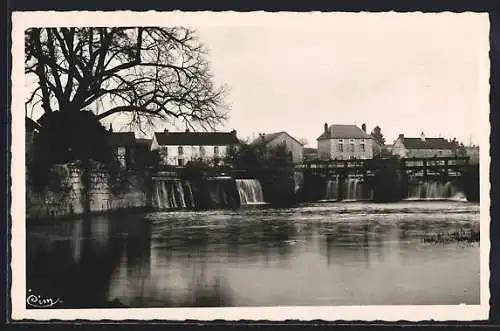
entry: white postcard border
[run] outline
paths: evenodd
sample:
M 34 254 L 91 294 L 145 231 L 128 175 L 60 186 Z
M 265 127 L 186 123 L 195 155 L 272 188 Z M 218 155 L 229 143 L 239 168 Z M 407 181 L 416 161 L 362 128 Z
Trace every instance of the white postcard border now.
M 12 319 L 17 320 L 25 319 L 44 320 L 72 320 L 76 319 L 95 320 L 149 320 L 153 319 L 170 320 L 267 320 L 272 321 L 295 320 L 317 320 L 334 321 L 338 320 L 393 321 L 404 320 L 409 321 L 432 320 L 483 320 L 488 318 L 489 310 L 489 278 L 490 226 L 489 139 L 490 135 L 489 114 L 489 21 L 487 13 L 438 13 L 434 14 L 420 13 L 273 13 L 257 12 L 247 13 L 225 12 L 136 12 L 126 11 L 104 12 L 66 12 L 47 11 L 43 12 L 13 12 L 12 17 L 12 154 L 11 168 L 12 188 L 12 239 L 11 243 L 12 259 L 11 263 L 12 277 L 11 299 L 12 305 Z M 71 26 L 138 26 L 142 25 L 155 26 L 169 25 L 212 26 L 265 26 L 290 24 L 307 26 L 307 22 L 317 24 L 326 24 L 336 15 L 400 15 L 403 19 L 405 15 L 474 15 L 483 27 L 483 33 L 478 40 L 478 46 L 483 52 L 480 58 L 480 99 L 478 116 L 481 116 L 484 127 L 480 142 L 481 147 L 480 152 L 480 213 L 481 217 L 480 240 L 481 290 L 480 305 L 436 306 L 351 306 L 265 307 L 225 308 L 158 308 L 138 309 L 134 308 L 118 309 L 64 309 L 34 310 L 26 309 L 25 222 L 25 158 L 24 149 L 25 144 L 23 111 L 24 107 L 24 32 L 26 28 L 48 26 L 56 27 Z

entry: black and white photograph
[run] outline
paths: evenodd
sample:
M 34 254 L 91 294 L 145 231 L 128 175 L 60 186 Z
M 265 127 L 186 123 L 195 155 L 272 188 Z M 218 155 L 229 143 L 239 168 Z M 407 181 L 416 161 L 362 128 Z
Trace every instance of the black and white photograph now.
M 48 319 L 286 320 L 439 320 L 486 319 L 489 311 L 489 65 L 488 14 L 475 13 L 348 13 L 18 12 L 13 14 L 12 209 L 12 288 L 13 318 Z

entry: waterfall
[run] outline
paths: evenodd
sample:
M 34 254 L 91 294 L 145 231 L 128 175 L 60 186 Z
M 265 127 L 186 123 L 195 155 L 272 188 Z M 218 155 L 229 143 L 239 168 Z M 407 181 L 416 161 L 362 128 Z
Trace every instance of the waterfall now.
M 361 178 L 355 177 L 350 178 L 346 178 L 343 184 L 343 196 L 344 200 L 356 201 L 363 200 L 373 200 L 373 190 L 367 188 L 365 184 Z
M 408 199 L 413 200 L 444 200 L 442 199 L 451 200 L 465 200 L 465 196 L 453 183 L 449 181 L 445 183 L 436 181 L 428 181 L 424 182 L 421 182 L 415 185 L 410 185 L 408 189 Z
M 263 193 L 261 185 L 259 181 L 255 179 L 236 179 L 236 186 L 239 194 L 241 206 L 242 205 L 254 204 L 263 203 Z
M 185 188 L 188 194 L 188 196 L 190 203 L 190 207 L 194 208 L 195 207 L 195 203 L 193 194 L 191 184 L 189 181 L 186 181 L 185 184 Z
M 157 209 L 167 209 L 186 208 L 187 206 L 185 201 L 184 192 L 181 181 L 177 180 L 169 180 L 159 179 L 154 181 L 153 196 L 153 207 Z M 191 196 L 192 194 L 191 190 L 190 192 Z
M 331 179 L 333 180 L 328 180 L 325 195 L 325 200 L 335 200 L 335 201 L 339 199 L 339 188 L 338 179 Z

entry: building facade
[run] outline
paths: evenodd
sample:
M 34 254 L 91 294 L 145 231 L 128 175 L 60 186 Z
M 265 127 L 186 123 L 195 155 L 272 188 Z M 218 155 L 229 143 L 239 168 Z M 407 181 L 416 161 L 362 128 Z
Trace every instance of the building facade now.
M 480 151 L 479 146 L 466 146 L 465 148 L 465 152 L 468 157 L 470 158 L 469 161 L 472 164 L 479 164 L 480 156 Z
M 304 148 L 302 143 L 292 136 L 286 132 L 282 131 L 283 132 L 267 133 L 268 134 L 261 133 L 258 138 L 251 142 L 251 146 L 259 146 L 268 149 L 270 149 L 282 146 L 289 152 L 291 156 L 294 163 L 299 163 L 303 161 L 303 152 Z
M 317 139 L 318 145 L 318 155 L 321 160 L 338 159 L 336 160 L 357 159 L 369 159 L 373 158 L 374 146 L 373 138 L 361 129 L 355 125 L 337 125 L 337 124 L 329 126 L 325 122 L 323 132 Z
M 214 161 L 218 163 L 226 157 L 230 149 L 240 145 L 235 130 L 228 132 L 170 132 L 166 130 L 163 132 L 158 132 L 153 135 L 153 139 L 151 143 L 151 151 L 159 151 L 161 165 L 180 166 L 185 166 L 187 163 L 200 160 L 208 162 Z
M 112 151 L 113 156 L 115 160 L 119 163 L 120 167 L 125 169 L 129 169 L 133 167 L 134 160 L 134 156 L 136 141 L 134 132 L 112 132 L 112 127 L 108 137 L 108 143 Z
M 454 148 L 451 142 L 443 138 L 427 138 L 423 132 L 422 132 L 420 137 L 416 138 L 410 138 L 406 137 L 401 133 L 392 146 L 392 154 L 404 158 L 419 158 L 442 157 L 449 157 L 454 155 Z

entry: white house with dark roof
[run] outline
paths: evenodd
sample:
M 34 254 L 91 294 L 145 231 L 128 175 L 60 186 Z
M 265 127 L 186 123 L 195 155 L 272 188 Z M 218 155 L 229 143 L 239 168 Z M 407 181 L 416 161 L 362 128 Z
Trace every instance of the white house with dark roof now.
M 317 139 L 318 145 L 318 155 L 321 160 L 335 159 L 339 160 L 354 159 L 369 159 L 373 158 L 373 154 L 374 142 L 372 137 L 355 125 L 334 124 L 329 126 L 326 122 L 324 125 L 323 132 Z
M 424 133 L 422 132 L 420 137 L 406 137 L 402 134 L 400 134 L 394 143 L 392 149 L 392 153 L 401 157 L 407 158 L 416 157 L 448 157 L 454 155 L 454 148 L 451 142 L 443 138 L 431 138 L 425 137 Z
M 251 142 L 250 146 L 262 146 L 268 148 L 272 148 L 280 146 L 284 146 L 286 150 L 290 153 L 294 163 L 298 163 L 303 161 L 303 144 L 296 139 L 285 131 L 269 133 L 266 134 L 260 132 L 259 136 Z
M 240 144 L 236 134 L 236 130 L 229 132 L 170 132 L 166 130 L 163 132 L 156 132 L 153 136 L 151 147 L 152 151 L 158 150 L 160 155 L 162 164 L 176 166 L 184 166 L 190 161 L 200 160 L 209 161 L 216 159 L 223 159 L 231 148 Z

